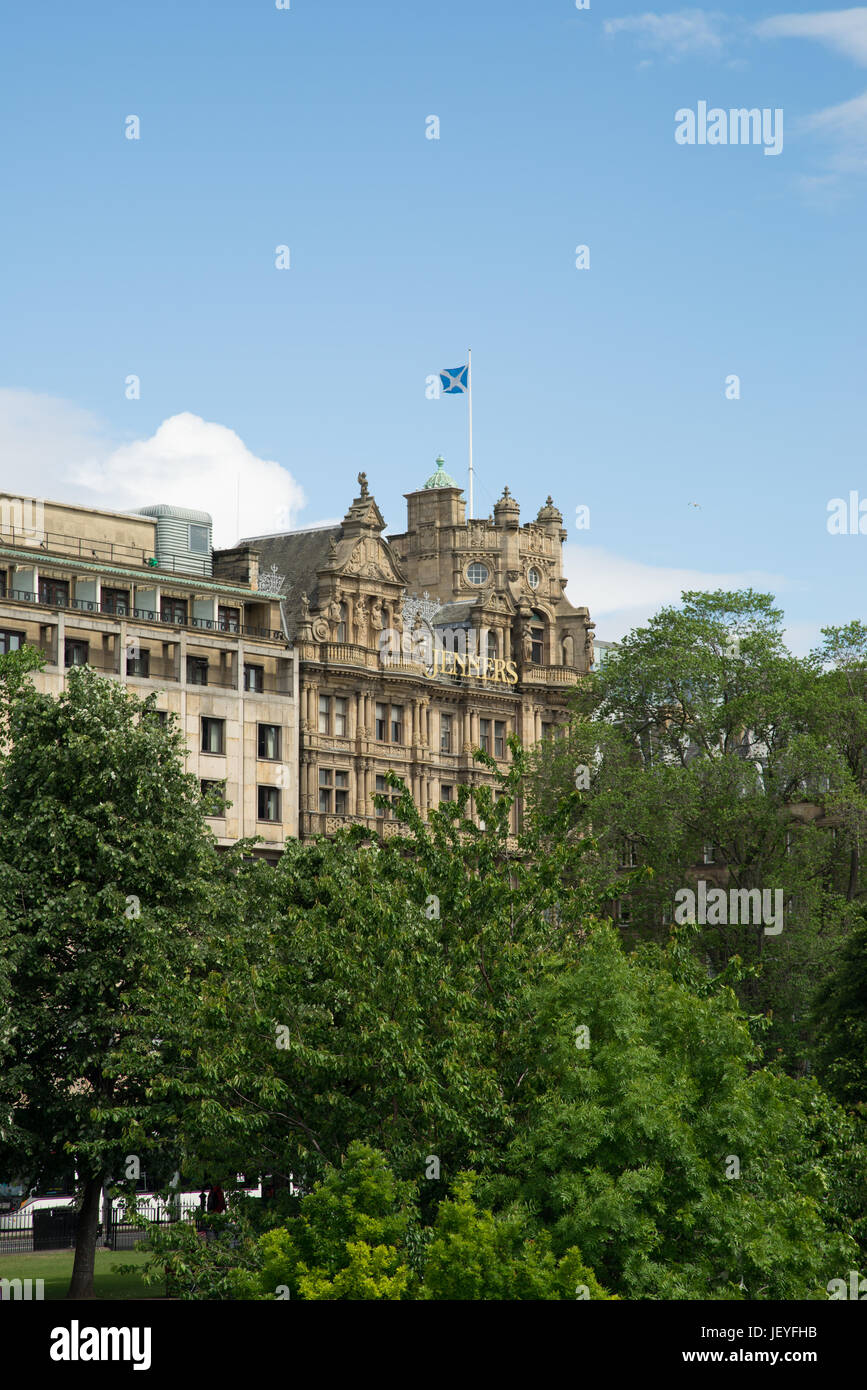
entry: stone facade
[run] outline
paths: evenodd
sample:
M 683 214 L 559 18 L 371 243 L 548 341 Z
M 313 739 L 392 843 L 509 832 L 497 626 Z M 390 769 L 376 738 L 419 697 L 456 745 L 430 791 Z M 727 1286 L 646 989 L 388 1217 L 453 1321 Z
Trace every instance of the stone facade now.
M 211 551 L 209 538 L 201 553 L 182 545 L 171 550 L 158 536 L 160 526 L 199 544 L 210 531 L 210 517 L 176 508 L 154 508 L 159 516 L 114 513 L 66 504 L 0 497 L 0 650 L 7 651 L 28 643 L 44 652 L 46 669 L 33 678 L 37 687 L 58 695 L 65 687 L 70 666 L 87 664 L 142 696 L 158 691 L 157 708 L 177 715 L 188 744 L 187 769 L 202 781 L 225 783 L 225 814 L 209 818 L 219 844 L 228 845 L 245 836 L 262 836 L 261 855 L 276 858 L 288 837 L 297 836 L 298 666 L 284 635 L 279 598 L 259 578 L 257 556 L 244 546 L 227 552 Z
M 357 822 L 387 834 L 399 829 L 372 800 L 390 770 L 403 779 L 423 815 L 442 800 L 456 799 L 458 784 L 494 783 L 491 773 L 473 761 L 473 750 L 484 746 L 505 771 L 508 765 L 507 735 L 514 733 L 529 747 L 568 718 L 566 697 L 592 663 L 593 627 L 586 608 L 574 608 L 565 597 L 561 552 L 566 533 L 550 497 L 533 522 L 520 526 L 518 505 L 506 489 L 489 519 L 467 521 L 461 490 L 440 467 L 425 487 L 408 494 L 407 531 L 385 538 L 385 521 L 362 473 L 359 490 L 341 525 L 252 538 L 242 543 L 256 550 L 261 568 L 285 577 L 284 620 L 300 664 L 300 740 L 299 829 L 303 838 Z M 433 673 L 418 638 L 426 635 L 476 653 L 474 658 Z

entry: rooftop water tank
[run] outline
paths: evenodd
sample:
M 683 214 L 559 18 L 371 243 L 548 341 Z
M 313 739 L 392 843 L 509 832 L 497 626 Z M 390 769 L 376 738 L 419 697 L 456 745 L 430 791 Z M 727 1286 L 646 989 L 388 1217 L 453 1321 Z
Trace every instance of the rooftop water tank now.
M 156 519 L 156 548 L 159 567 L 180 572 L 212 576 L 212 516 L 206 512 L 164 504 L 157 504 L 140 508 L 137 514 Z

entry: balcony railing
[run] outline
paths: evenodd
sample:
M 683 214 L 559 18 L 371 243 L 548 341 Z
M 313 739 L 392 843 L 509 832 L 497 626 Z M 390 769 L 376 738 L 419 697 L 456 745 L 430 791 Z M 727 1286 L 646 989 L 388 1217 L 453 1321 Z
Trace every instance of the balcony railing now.
M 6 595 L 0 594 L 0 601 L 5 597 L 16 601 L 27 602 L 54 609 L 89 613 L 117 618 L 128 618 L 174 626 L 179 626 L 269 640 L 284 640 L 284 632 L 255 625 L 235 623 L 230 621 L 188 617 L 181 621 L 172 616 L 163 616 L 154 610 L 132 607 L 127 611 L 119 611 L 117 604 L 104 605 L 95 601 L 76 598 L 64 603 L 49 600 L 31 591 L 12 589 Z
M 574 685 L 578 683 L 579 673 L 571 667 L 544 665 L 525 663 L 520 670 L 520 679 L 522 684 L 547 685 Z
M 138 567 L 212 577 L 212 556 L 176 556 L 156 555 L 147 548 L 96 539 L 91 537 L 81 537 L 43 531 L 33 527 L 20 528 L 14 527 L 0 528 L 0 543 L 47 553 L 54 553 L 66 556 L 71 555 L 86 561 L 94 560 L 119 566 Z

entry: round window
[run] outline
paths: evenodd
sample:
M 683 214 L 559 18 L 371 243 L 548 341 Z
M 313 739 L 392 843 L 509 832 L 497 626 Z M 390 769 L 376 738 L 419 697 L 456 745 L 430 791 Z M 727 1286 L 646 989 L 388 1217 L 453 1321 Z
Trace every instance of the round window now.
M 467 578 L 470 583 L 476 585 L 482 585 L 487 582 L 489 575 L 488 569 L 482 562 L 474 562 L 468 566 L 466 573 Z
M 527 579 L 530 587 L 535 591 L 539 586 L 541 577 L 539 572 L 535 567 L 531 567 L 528 572 Z

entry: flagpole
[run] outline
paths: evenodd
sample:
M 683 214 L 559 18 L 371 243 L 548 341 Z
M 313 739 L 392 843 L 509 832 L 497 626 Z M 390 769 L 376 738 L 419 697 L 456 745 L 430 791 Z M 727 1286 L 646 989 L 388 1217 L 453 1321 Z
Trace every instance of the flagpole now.
M 471 364 L 471 350 L 468 348 L 468 364 L 467 377 L 469 444 L 469 519 L 473 519 L 474 513 L 473 470 L 472 431 L 472 387 Z

